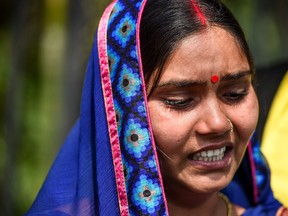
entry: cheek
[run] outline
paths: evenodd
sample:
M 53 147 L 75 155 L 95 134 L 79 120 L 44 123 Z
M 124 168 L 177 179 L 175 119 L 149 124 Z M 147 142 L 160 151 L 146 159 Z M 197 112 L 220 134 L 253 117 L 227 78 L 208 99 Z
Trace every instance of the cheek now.
M 234 118 L 234 125 L 236 132 L 237 138 L 241 147 L 246 146 L 248 142 L 256 128 L 258 120 L 259 109 L 258 102 L 257 98 L 254 92 L 252 93 L 250 98 L 248 98 L 246 106 L 242 107 L 241 108 L 240 106 L 238 111 L 233 112 Z
M 251 134 L 250 137 L 256 128 L 258 120 L 259 110 L 258 100 L 254 91 L 253 90 L 253 94 L 251 96 L 250 102 L 240 118 L 239 121 L 242 125 L 243 129 L 244 130 Z
M 184 143 L 185 136 L 184 135 L 185 133 L 183 129 L 185 127 L 172 113 L 168 112 L 164 112 L 164 111 L 160 109 L 160 106 L 152 102 L 148 102 L 150 117 L 154 138 L 157 146 L 163 151 L 168 154 L 172 154 L 177 151 L 175 150 L 180 147 L 182 143 Z

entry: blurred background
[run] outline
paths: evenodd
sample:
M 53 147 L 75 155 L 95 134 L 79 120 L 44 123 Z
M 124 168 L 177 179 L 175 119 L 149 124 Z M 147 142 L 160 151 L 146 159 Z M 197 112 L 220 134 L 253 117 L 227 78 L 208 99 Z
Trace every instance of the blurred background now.
M 79 114 L 82 86 L 86 64 L 88 60 L 99 18 L 110 0 L 0 0 L 0 7 L 0 215 L 22 215 L 31 205 L 37 194 L 62 143 Z M 256 67 L 264 67 L 288 60 L 288 0 L 225 0 L 227 4 L 237 17 L 245 32 L 255 60 Z

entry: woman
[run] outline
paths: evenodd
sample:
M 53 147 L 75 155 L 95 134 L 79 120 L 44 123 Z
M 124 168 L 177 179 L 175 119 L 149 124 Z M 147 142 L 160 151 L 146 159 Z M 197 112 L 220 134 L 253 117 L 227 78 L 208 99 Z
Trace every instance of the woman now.
M 267 177 L 262 160 L 254 161 L 252 155 L 252 145 L 245 151 L 256 125 L 258 116 L 258 104 L 252 84 L 253 64 L 245 38 L 236 20 L 223 4 L 217 1 L 170 0 L 126 1 L 119 0 L 111 4 L 106 10 L 100 22 L 97 37 L 88 66 L 80 118 L 63 147 L 50 172 L 36 200 L 28 214 L 35 215 L 151 215 L 234 215 L 238 214 L 253 215 L 274 215 L 281 205 L 273 198 L 269 185 L 261 185 L 254 181 L 255 174 L 262 177 Z M 224 189 L 234 205 L 220 191 Z M 239 171 L 234 175 L 239 166 Z

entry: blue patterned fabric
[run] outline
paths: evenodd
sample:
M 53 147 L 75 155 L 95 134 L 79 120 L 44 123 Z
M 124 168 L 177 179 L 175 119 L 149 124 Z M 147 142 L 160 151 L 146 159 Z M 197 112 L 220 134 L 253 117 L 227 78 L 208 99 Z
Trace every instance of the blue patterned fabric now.
M 96 41 L 95 41 L 87 69 L 83 92 L 81 110 L 81 115 L 64 144 L 47 177 L 47 178 L 34 203 L 26 215 L 52 215 L 50 216 L 79 215 L 87 216 L 94 215 L 104 215 L 115 216 L 120 215 L 116 189 L 114 170 L 112 160 L 110 143 L 107 129 L 106 114 L 105 110 L 99 70 L 98 54 Z
M 87 69 L 87 75 L 83 90 L 82 111 L 79 119 L 60 152 L 36 200 L 27 215 L 119 215 L 121 211 L 118 205 L 120 201 L 117 192 L 117 181 L 115 177 L 105 108 L 98 57 L 97 41 L 95 40 L 90 60 Z M 136 40 L 136 26 L 139 12 L 142 1 L 120 1 L 115 4 L 108 23 L 108 44 L 107 49 L 109 61 L 115 111 L 122 157 L 123 171 L 125 179 L 127 197 L 129 202 L 129 215 L 167 215 L 156 159 L 148 124 L 143 85 L 139 70 Z
M 159 171 L 156 165 L 156 159 L 147 118 L 147 110 L 145 106 L 144 89 L 143 81 L 139 70 L 138 50 L 136 42 L 136 33 L 138 13 L 142 4 L 142 0 L 126 1 L 119 0 L 115 5 L 110 19 L 108 25 L 107 44 L 108 42 L 108 56 L 110 64 L 110 76 L 112 85 L 114 104 L 116 104 L 116 108 L 118 127 L 118 134 L 121 146 L 122 160 L 125 161 L 124 170 L 127 195 L 129 203 L 129 211 L 130 215 L 166 215 L 165 204 L 163 200 L 163 193 L 159 176 Z
M 87 68 L 85 81 L 84 85 L 80 117 L 69 135 L 52 167 L 42 188 L 27 215 L 96 215 L 107 216 L 120 215 L 121 209 L 119 205 L 120 201 L 117 190 L 118 183 L 115 174 L 107 114 L 100 68 L 97 39 L 95 39 L 90 59 Z M 139 68 L 138 49 L 136 42 L 136 34 L 138 14 L 143 2 L 139 0 L 118 0 L 115 5 L 109 19 L 107 33 L 107 51 L 113 95 L 113 103 L 117 125 L 125 183 L 126 194 L 128 199 L 129 215 L 168 215 L 165 205 L 165 199 L 155 153 L 155 149 L 149 128 L 149 122 L 147 116 L 147 109 L 145 105 L 144 82 Z M 273 197 L 269 182 L 269 172 L 266 165 L 258 151 L 258 145 L 253 146 L 257 171 L 258 203 L 253 202 L 253 190 L 252 175 L 249 156 L 246 154 L 242 163 L 233 181 L 224 191 L 232 201 L 247 208 L 245 215 L 262 215 L 258 212 L 268 212 L 263 215 L 272 215 L 280 205 Z

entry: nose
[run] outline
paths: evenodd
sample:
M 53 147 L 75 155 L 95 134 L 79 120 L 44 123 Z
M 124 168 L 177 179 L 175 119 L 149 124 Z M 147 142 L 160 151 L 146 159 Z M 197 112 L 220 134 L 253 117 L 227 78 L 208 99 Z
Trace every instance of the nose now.
M 232 131 L 233 125 L 228 116 L 225 107 L 225 105 L 221 105 L 217 100 L 215 101 L 210 101 L 203 105 L 201 109 L 201 113 L 198 117 L 197 124 L 196 122 L 195 127 L 196 133 L 201 134 L 212 134 L 221 135 L 227 133 L 228 131 Z

